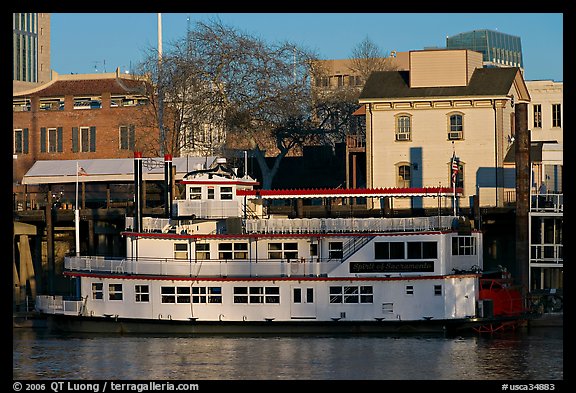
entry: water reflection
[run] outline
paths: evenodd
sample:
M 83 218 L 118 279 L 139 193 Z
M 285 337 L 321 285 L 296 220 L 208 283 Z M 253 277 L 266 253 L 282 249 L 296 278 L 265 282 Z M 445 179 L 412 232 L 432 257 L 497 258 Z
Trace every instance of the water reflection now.
M 563 380 L 563 331 L 557 327 L 490 337 L 478 336 L 447 338 L 440 337 L 342 336 L 203 336 L 199 337 L 155 336 L 63 336 L 25 329 L 15 329 L 13 344 L 13 374 L 15 379 L 23 379 L 192 380 L 505 380 L 515 379 L 536 380 Z

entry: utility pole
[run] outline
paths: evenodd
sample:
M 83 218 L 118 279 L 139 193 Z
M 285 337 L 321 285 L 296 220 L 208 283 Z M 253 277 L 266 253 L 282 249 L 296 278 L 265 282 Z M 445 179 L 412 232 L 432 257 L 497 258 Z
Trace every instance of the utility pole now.
M 158 114 L 159 134 L 160 156 L 163 156 L 165 153 L 165 137 L 163 123 L 163 103 L 164 95 L 163 88 L 162 65 L 162 24 L 161 13 L 157 13 L 158 33 L 158 81 L 157 79 L 158 87 Z

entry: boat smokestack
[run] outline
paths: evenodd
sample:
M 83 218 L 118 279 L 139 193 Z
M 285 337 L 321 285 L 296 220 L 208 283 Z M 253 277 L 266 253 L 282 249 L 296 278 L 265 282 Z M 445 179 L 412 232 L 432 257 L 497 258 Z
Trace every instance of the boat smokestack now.
M 142 232 L 142 210 L 143 206 L 142 199 L 142 152 L 134 152 L 134 204 L 135 208 L 134 219 L 134 232 Z
M 168 219 L 171 217 L 172 205 L 172 182 L 173 184 L 172 177 L 172 157 L 169 153 L 164 156 L 165 163 L 164 164 L 164 171 L 165 189 L 164 193 L 165 205 L 165 215 Z

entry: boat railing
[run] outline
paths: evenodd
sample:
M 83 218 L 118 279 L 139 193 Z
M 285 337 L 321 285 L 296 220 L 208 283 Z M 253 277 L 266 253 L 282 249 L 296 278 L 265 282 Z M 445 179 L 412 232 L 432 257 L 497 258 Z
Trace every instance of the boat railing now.
M 341 259 L 302 258 L 298 259 L 261 259 L 257 261 L 243 260 L 197 260 L 162 258 L 154 258 L 140 257 L 132 259 L 128 258 L 115 258 L 96 256 L 65 257 L 65 269 L 70 271 L 127 274 L 173 276 L 199 277 L 318 277 L 326 275 L 341 264 Z
M 554 194 L 556 193 L 546 193 L 548 194 L 531 195 L 531 201 L 530 210 L 533 212 L 544 212 L 563 213 L 563 193 Z
M 455 217 L 451 216 L 432 216 L 426 217 L 386 218 L 287 218 L 265 219 L 246 219 L 246 233 L 262 233 L 266 234 L 285 233 L 352 233 L 356 232 L 360 233 L 383 232 L 409 232 L 435 230 L 443 230 L 452 228 Z
M 44 313 L 53 314 L 79 315 L 81 313 L 83 301 L 79 300 L 65 300 L 63 296 L 45 295 L 38 295 L 35 300 L 35 307 L 36 311 Z

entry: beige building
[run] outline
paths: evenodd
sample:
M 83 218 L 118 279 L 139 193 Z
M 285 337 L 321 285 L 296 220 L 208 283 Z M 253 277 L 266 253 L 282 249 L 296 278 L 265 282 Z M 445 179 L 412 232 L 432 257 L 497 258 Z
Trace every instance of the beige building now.
M 538 141 L 555 141 L 561 144 L 563 143 L 563 82 L 557 82 L 550 80 L 525 81 L 531 98 L 531 102 L 528 108 L 528 126 L 531 131 L 531 139 L 533 142 Z
M 359 99 L 360 104 L 366 104 L 366 182 L 368 188 L 391 187 L 452 187 L 451 164 L 453 154 L 457 157 L 459 170 L 455 185 L 463 190 L 456 203 L 461 209 L 473 206 L 473 196 L 477 195 L 480 207 L 504 207 L 515 202 L 513 174 L 504 172 L 504 159 L 513 142 L 514 126 L 514 103 L 530 102 L 530 96 L 519 68 L 482 68 L 482 53 L 463 49 L 459 50 L 433 50 L 411 51 L 409 55 L 410 70 L 374 72 L 367 81 Z M 440 205 L 436 199 L 414 200 L 395 198 L 389 203 L 392 208 L 436 208 Z M 451 207 L 454 198 L 446 198 L 441 202 L 444 207 Z

